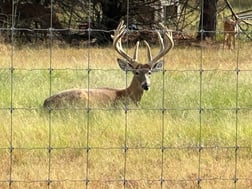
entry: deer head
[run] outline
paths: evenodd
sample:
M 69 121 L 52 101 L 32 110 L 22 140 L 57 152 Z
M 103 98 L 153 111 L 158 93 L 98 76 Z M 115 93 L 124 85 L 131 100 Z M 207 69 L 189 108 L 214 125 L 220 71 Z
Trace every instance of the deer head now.
M 123 49 L 121 40 L 124 35 L 126 32 L 126 25 L 124 25 L 124 21 L 121 21 L 114 33 L 115 34 L 111 36 L 113 40 L 113 45 L 115 49 L 124 59 L 118 58 L 117 60 L 119 65 L 121 69 L 127 72 L 128 71 L 132 71 L 134 75 L 134 79 L 138 81 L 143 90 L 148 90 L 150 86 L 150 76 L 152 72 L 155 72 L 161 70 L 163 66 L 164 62 L 165 61 L 161 60 L 159 60 L 173 48 L 174 44 L 172 37 L 172 32 L 168 30 L 168 28 L 164 26 L 164 25 L 160 23 L 159 25 L 161 29 L 160 31 L 156 30 L 156 32 L 158 36 L 160 46 L 160 50 L 158 54 L 154 57 L 152 57 L 151 49 L 150 46 L 147 41 L 144 41 L 147 51 L 147 56 L 148 62 L 144 64 L 142 64 L 138 61 L 138 57 L 139 41 L 136 43 L 134 53 L 132 57 L 127 54 Z M 163 39 L 161 35 L 161 34 L 161 30 L 163 33 Z

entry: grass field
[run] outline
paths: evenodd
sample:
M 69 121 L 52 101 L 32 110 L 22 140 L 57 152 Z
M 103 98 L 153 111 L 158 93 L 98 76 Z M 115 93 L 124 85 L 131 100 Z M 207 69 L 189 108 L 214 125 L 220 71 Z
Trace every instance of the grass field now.
M 0 59 L 0 139 L 0 188 L 8 188 L 11 180 L 11 188 L 136 188 L 223 188 L 252 188 L 252 72 L 252 64 L 251 43 L 240 43 L 238 50 L 231 51 L 220 48 L 174 48 L 165 58 L 165 71 L 152 74 L 152 85 L 150 91 L 145 93 L 139 106 L 130 105 L 127 110 L 115 107 L 91 107 L 90 112 L 84 107 L 80 109 L 73 109 L 55 110 L 51 112 L 42 108 L 43 101 L 51 94 L 67 88 L 125 87 L 132 77 L 130 73 L 126 75 L 119 68 L 116 62 L 117 55 L 114 50 L 107 48 L 76 49 L 72 48 L 53 48 L 52 50 L 45 48 L 33 48 L 16 49 L 12 52 L 10 47 L 2 47 Z M 140 59 L 144 61 L 145 51 L 141 48 Z M 48 68 L 53 68 L 51 75 Z M 157 52 L 158 48 L 153 51 Z

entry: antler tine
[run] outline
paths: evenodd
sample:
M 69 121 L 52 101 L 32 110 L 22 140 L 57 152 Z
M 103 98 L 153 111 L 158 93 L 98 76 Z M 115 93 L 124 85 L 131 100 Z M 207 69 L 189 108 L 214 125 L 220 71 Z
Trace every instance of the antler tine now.
M 152 57 L 151 50 L 150 46 L 147 41 L 144 40 L 144 43 L 147 49 L 147 52 L 148 62 L 151 62 L 152 61 Z
M 149 63 L 151 66 L 155 63 L 166 54 L 174 47 L 174 42 L 172 36 L 172 32 L 168 30 L 168 28 L 161 23 L 158 25 L 162 28 L 161 29 L 165 31 L 163 39 L 161 36 L 160 32 L 157 32 L 159 40 L 160 46 L 160 52 L 152 59 L 151 60 Z
M 160 47 L 160 51 L 161 53 L 164 49 L 164 41 L 159 31 L 157 29 L 156 32 L 158 36 Z
M 124 25 L 124 21 L 122 20 L 119 24 L 117 28 L 114 32 L 114 35 L 111 35 L 111 37 L 113 40 L 113 46 L 115 46 L 117 41 L 121 39 L 120 38 L 124 35 L 126 26 Z
M 123 49 L 121 40 L 124 35 L 126 32 L 126 24 L 125 26 L 123 19 L 119 24 L 117 28 L 114 32 L 114 35 L 111 35 L 111 36 L 113 40 L 113 45 L 116 51 L 131 64 L 133 65 L 131 66 L 135 66 L 136 63 L 137 65 L 137 60 L 138 52 L 139 42 L 137 42 L 135 49 L 135 50 L 133 58 L 126 53 Z
M 136 61 L 137 63 L 138 59 L 138 52 L 139 46 L 139 42 L 138 40 L 135 46 L 134 54 L 133 58 L 135 62 Z

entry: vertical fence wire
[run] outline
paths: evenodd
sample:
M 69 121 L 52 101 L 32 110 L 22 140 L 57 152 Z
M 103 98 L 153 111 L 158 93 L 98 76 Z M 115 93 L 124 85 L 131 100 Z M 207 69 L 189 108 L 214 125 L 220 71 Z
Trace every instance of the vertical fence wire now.
M 12 188 L 12 184 L 13 180 L 12 179 L 13 161 L 13 149 L 14 151 L 13 142 L 13 113 L 14 109 L 13 100 L 13 94 L 14 86 L 13 88 L 14 82 L 13 76 L 14 72 L 14 43 L 15 21 L 15 17 L 16 16 L 12 15 L 11 20 L 11 52 L 10 69 L 10 145 L 9 150 L 10 154 L 10 158 L 9 163 L 10 161 L 9 176 L 9 188 Z M 12 4 L 12 12 L 14 12 L 15 8 L 15 1 L 13 1 Z
M 91 112 L 90 106 L 89 99 L 87 103 L 87 119 L 86 126 L 87 130 L 86 137 L 86 178 L 85 185 L 87 189 L 89 188 L 89 161 L 90 149 L 91 149 L 89 145 L 90 135 L 90 110 Z M 91 70 L 90 66 L 91 56 L 91 52 L 90 45 L 88 45 L 88 50 L 87 48 L 88 53 L 87 58 L 87 62 L 88 82 L 87 86 L 88 88 L 88 100 L 89 98 L 90 100 L 90 92 L 89 94 L 90 86 L 90 74 Z M 88 30 L 88 32 L 89 42 L 90 40 L 91 17 L 91 0 L 89 0 L 88 20 L 88 26 L 89 24 Z
M 160 188 L 162 189 L 164 188 L 163 184 L 164 180 L 164 154 L 165 148 L 164 143 L 165 137 L 164 132 L 165 134 L 165 113 L 166 109 L 165 104 L 165 77 L 166 71 L 163 65 L 162 76 L 162 105 L 161 110 L 160 110 L 162 115 L 161 128 L 161 144 L 160 148 L 161 152 L 161 162 L 160 179 Z
M 123 154 L 124 158 L 123 169 L 123 187 L 124 189 L 127 188 L 127 164 L 128 166 L 127 161 L 128 147 L 128 115 L 129 111 L 127 103 L 127 100 L 125 100 L 124 111 L 125 112 L 124 115 L 124 139 Z M 126 9 L 127 14 L 126 21 L 127 26 L 129 23 L 129 6 L 130 0 L 127 0 Z M 125 74 L 125 87 L 129 86 L 128 85 L 128 79 L 127 74 L 128 76 L 128 71 L 126 71 Z
M 238 38 L 237 36 L 238 42 L 238 46 L 236 52 L 236 67 L 235 71 L 236 75 L 236 87 L 235 112 L 235 142 L 234 151 L 235 156 L 234 161 L 234 177 L 233 179 L 234 183 L 234 187 L 235 189 L 237 188 L 237 184 L 238 178 L 237 172 L 238 166 L 237 168 L 238 156 L 239 145 L 238 142 L 238 136 L 239 118 L 239 76 L 240 70 L 239 66 L 240 60 L 240 37 L 238 32 Z M 240 4 L 240 0 L 239 1 L 239 8 L 241 8 Z
M 49 69 L 48 67 L 49 75 L 49 96 L 53 95 L 52 94 L 52 83 L 53 65 L 52 59 L 53 49 L 53 17 L 52 19 L 53 11 L 53 0 L 50 0 L 50 26 L 48 30 L 49 34 Z M 52 180 L 51 177 L 51 168 L 52 164 L 51 159 L 53 147 L 52 146 L 52 110 L 50 107 L 48 110 L 48 148 L 48 174 L 47 183 L 48 189 L 51 188 L 51 184 Z
M 202 143 L 202 114 L 204 110 L 202 106 L 202 102 L 203 88 L 203 72 L 204 74 L 203 65 L 203 48 L 201 48 L 200 51 L 199 76 L 199 114 L 199 129 L 198 154 L 198 177 L 197 179 L 198 189 L 202 188 L 201 187 L 201 180 L 202 182 L 201 173 L 201 161 Z M 200 20 L 201 20 L 200 26 L 201 24 L 200 35 L 200 40 L 203 41 L 204 33 L 205 32 L 203 26 L 204 19 L 203 18 L 204 4 L 204 0 L 202 0 L 200 4 L 201 8 L 201 16 Z

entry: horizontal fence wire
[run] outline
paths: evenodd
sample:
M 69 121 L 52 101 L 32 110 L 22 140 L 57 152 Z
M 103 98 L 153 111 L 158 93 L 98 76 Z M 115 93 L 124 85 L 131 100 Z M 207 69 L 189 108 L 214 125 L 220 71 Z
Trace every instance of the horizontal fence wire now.
M 53 61 L 55 33 L 70 30 L 75 31 L 75 29 L 54 29 L 51 16 L 51 28 L 32 30 L 28 28 L 15 28 L 13 19 L 11 28 L 0 28 L 0 32 L 7 31 L 11 33 L 11 43 L 8 66 L 0 67 L 0 74 L 7 76 L 7 82 L 1 79 L 3 83 L 8 85 L 9 103 L 0 103 L 0 113 L 7 115 L 6 120 L 0 120 L 8 125 L 8 134 L 5 145 L 0 146 L 1 165 L 7 164 L 8 169 L 3 170 L 5 177 L 0 175 L 0 188 L 28 188 L 32 187 L 41 188 L 141 188 L 173 188 L 210 188 L 215 186 L 226 188 L 240 188 L 239 182 L 251 183 L 244 186 L 250 188 L 252 180 L 250 176 L 239 176 L 239 167 L 243 160 L 243 152 L 251 152 L 251 143 L 239 145 L 240 115 L 242 111 L 251 112 L 252 106 L 240 106 L 239 99 L 241 81 L 239 76 L 244 73 L 252 73 L 252 69 L 246 69 L 240 66 L 241 58 L 238 37 L 238 47 L 234 52 L 236 57 L 236 64 L 234 69 L 227 68 L 204 68 L 204 49 L 200 47 L 200 53 L 198 58 L 199 64 L 197 69 L 185 68 L 171 69 L 163 68 L 159 85 L 161 85 L 161 105 L 157 107 L 138 107 L 126 105 L 122 107 L 92 107 L 89 103 L 84 107 L 70 107 L 45 109 L 41 106 L 30 104 L 16 104 L 16 85 L 15 74 L 22 73 L 34 73 L 39 70 L 45 73 L 48 84 L 48 95 L 54 95 L 53 74 L 62 71 L 80 71 L 87 75 L 87 90 L 91 89 L 92 84 L 91 73 L 100 71 L 105 72 L 120 70 L 115 68 L 92 68 L 92 46 L 87 46 L 87 64 L 79 68 L 65 67 L 56 69 Z M 15 38 L 18 31 L 45 31 L 49 32 L 49 40 L 48 53 L 49 67 L 37 68 L 21 68 L 15 65 L 15 54 L 17 45 Z M 192 107 L 170 107 L 166 104 L 165 89 L 168 84 L 166 78 L 175 73 L 191 73 L 198 76 L 197 85 L 198 98 L 197 103 Z M 209 73 L 233 73 L 235 77 L 234 81 L 235 91 L 235 104 L 224 106 L 208 106 L 204 104 L 205 75 Z M 222 112 L 228 112 L 233 115 L 233 144 L 217 143 L 205 146 L 204 123 L 207 112 L 216 112 L 224 116 Z M 173 122 L 168 124 L 167 115 L 171 118 L 177 112 L 189 112 L 195 115 L 193 119 L 197 121 L 197 131 L 196 142 L 192 144 L 169 144 L 166 137 L 175 137 L 166 134 Z M 132 130 L 131 115 L 140 115 L 142 111 L 149 112 L 155 115 L 160 115 L 155 119 L 160 119 L 159 141 L 150 141 L 145 144 L 132 145 Z M 16 133 L 20 130 L 16 124 L 16 119 L 25 120 L 27 115 L 33 116 L 34 111 L 42 123 L 33 123 L 35 127 L 43 126 L 42 130 L 47 134 L 47 140 L 42 142 L 40 147 L 36 141 L 26 146 L 17 146 L 20 140 L 26 140 Z M 72 140 L 76 137 L 83 139 L 77 146 L 67 143 L 57 146 L 57 129 L 61 126 L 65 128 L 62 132 L 68 132 L 64 122 L 69 112 L 78 112 L 78 116 L 82 117 L 78 130 L 83 136 L 73 135 Z M 100 121 L 99 114 L 110 113 L 118 114 L 122 118 L 120 126 L 120 145 L 110 146 L 105 143 L 110 140 L 116 140 L 118 136 L 109 135 L 109 125 L 94 131 L 93 124 Z M 47 171 L 37 170 L 34 177 L 30 172 L 22 178 L 17 177 L 17 169 L 27 169 L 21 165 L 30 161 L 36 169 L 34 161 L 42 162 Z M 212 177 L 208 177 L 206 170 L 215 168 L 213 164 L 227 158 L 225 173 Z M 102 138 L 104 141 L 95 146 L 93 140 L 99 140 L 99 137 L 91 138 L 97 130 L 101 138 L 105 132 L 109 138 Z M 102 159 L 105 155 L 114 160 L 104 163 L 109 164 L 111 170 L 104 170 Z M 57 176 L 57 172 L 80 172 L 74 179 L 71 175 Z M 183 164 L 191 163 L 192 172 L 185 176 L 187 170 L 183 170 Z M 94 32 L 104 32 L 111 33 L 112 31 L 89 28 L 81 31 Z M 181 161 L 181 166 L 168 165 L 168 156 L 174 161 Z M 139 171 L 141 176 L 133 178 L 134 172 L 139 164 L 143 164 Z M 232 164 L 233 177 L 227 177 L 226 173 Z M 206 153 L 212 152 L 216 153 L 211 162 L 210 157 L 205 157 Z M 176 175 L 170 178 L 168 174 L 176 169 L 180 169 Z M 188 160 L 183 163 L 183 157 L 179 156 L 185 151 Z M 153 177 L 148 175 L 148 169 L 157 171 Z M 28 160 L 26 154 L 39 156 L 38 160 L 34 160 L 32 155 Z M 125 87 L 130 83 L 126 72 L 125 77 Z M 41 114 L 45 114 L 46 118 L 40 119 Z M 151 155 L 155 156 L 152 160 L 147 157 Z M 187 130 L 191 125 L 182 127 Z M 126 8 L 129 12 L 129 0 Z M 73 156 L 68 159 L 64 159 L 65 156 Z M 83 167 L 78 167 L 78 160 Z M 51 8 L 54 0 L 50 0 Z M 179 141 L 180 133 L 176 133 Z M 69 166 L 74 168 L 69 171 Z M 13 9 L 13 13 L 15 1 L 13 1 Z M 221 34 L 224 31 L 216 31 Z M 140 132 L 146 132 L 143 128 Z M 137 133 L 137 128 L 133 128 Z M 191 156 L 195 158 L 190 160 Z M 21 116 L 16 112 L 20 112 Z M 149 169 L 145 168 L 153 166 Z

